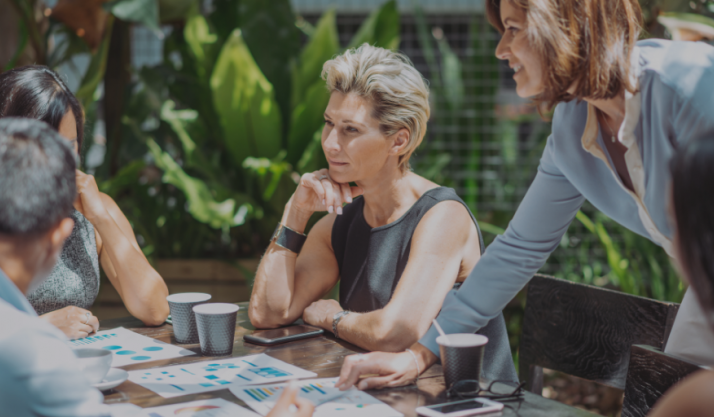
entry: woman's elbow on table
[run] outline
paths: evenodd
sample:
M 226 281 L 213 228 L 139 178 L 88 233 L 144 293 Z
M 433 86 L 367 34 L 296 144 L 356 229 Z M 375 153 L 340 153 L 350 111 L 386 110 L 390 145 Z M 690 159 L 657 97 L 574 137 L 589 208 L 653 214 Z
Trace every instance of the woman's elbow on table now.
M 251 324 L 258 329 L 269 329 L 284 326 L 293 322 L 294 320 L 290 321 L 288 315 L 289 311 L 279 312 L 269 312 L 264 308 L 263 308 L 256 302 L 251 302 L 248 309 L 248 314 Z
M 385 319 L 375 328 L 374 335 L 375 344 L 379 349 L 371 349 L 387 352 L 399 352 L 403 351 L 417 341 L 419 337 L 418 331 L 412 324 L 405 320 L 395 319 Z

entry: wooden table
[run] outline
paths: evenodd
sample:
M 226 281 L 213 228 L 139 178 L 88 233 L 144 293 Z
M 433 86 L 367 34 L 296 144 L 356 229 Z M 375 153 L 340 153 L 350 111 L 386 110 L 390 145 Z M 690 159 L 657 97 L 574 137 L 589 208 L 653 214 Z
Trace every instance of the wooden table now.
M 254 330 L 247 316 L 247 303 L 239 303 L 240 307 L 236 327 L 235 342 L 232 356 L 236 357 L 261 353 L 266 353 L 273 357 L 294 365 L 317 373 L 319 379 L 339 376 L 344 356 L 365 351 L 342 340 L 335 339 L 331 334 L 284 344 L 273 347 L 265 347 L 243 342 L 243 335 Z M 417 416 L 415 409 L 419 406 L 447 402 L 443 377 L 440 365 L 434 365 L 420 378 L 418 385 L 389 389 L 367 391 L 372 395 L 409 417 Z M 105 404 L 129 402 L 144 407 L 150 407 L 211 398 L 222 398 L 249 408 L 227 389 L 166 399 L 151 391 L 128 381 L 112 390 L 105 392 Z M 576 416 L 593 416 L 594 414 L 578 409 L 526 392 L 522 400 L 505 402 L 516 410 L 505 408 L 501 416 L 543 417 Z M 100 324 L 101 331 L 121 326 L 146 336 L 170 343 L 175 344 L 171 325 L 149 328 L 144 326 L 139 320 L 132 318 L 103 320 Z M 199 344 L 182 346 L 197 353 L 197 355 L 125 366 L 124 370 L 133 370 L 160 367 L 184 363 L 206 361 L 218 358 L 201 356 Z

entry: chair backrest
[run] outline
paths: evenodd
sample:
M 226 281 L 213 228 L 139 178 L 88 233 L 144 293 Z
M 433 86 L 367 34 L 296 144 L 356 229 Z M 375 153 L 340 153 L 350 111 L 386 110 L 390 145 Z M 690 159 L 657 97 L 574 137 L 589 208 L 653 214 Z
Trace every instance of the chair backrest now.
M 665 392 L 679 381 L 696 371 L 703 369 L 701 366 L 689 361 L 660 351 L 651 346 L 641 345 L 634 345 L 631 349 L 630 359 L 626 381 L 625 393 L 622 412 L 622 417 L 636 417 L 645 416 Z
M 662 349 L 669 335 L 679 304 L 663 302 L 588 285 L 575 283 L 547 276 L 536 274 L 528 285 L 524 321 L 519 356 L 519 377 L 527 382 L 526 389 L 541 395 L 543 385 L 542 368 L 551 369 L 624 390 L 631 345 L 636 344 L 645 344 Z

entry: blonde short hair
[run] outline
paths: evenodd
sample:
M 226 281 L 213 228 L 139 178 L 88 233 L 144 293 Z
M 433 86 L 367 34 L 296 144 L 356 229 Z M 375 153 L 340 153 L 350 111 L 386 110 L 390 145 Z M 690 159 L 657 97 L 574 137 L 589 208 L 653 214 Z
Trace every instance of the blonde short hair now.
M 410 169 L 409 158 L 420 144 L 426 132 L 428 120 L 430 116 L 429 91 L 426 81 L 405 55 L 382 48 L 371 46 L 365 43 L 357 48 L 351 49 L 323 64 L 322 77 L 325 81 L 330 92 L 338 91 L 345 94 L 353 93 L 368 100 L 373 106 L 373 117 L 379 121 L 380 129 L 384 135 L 391 136 L 403 128 L 409 130 L 409 140 L 404 152 L 399 159 L 399 167 L 402 172 Z

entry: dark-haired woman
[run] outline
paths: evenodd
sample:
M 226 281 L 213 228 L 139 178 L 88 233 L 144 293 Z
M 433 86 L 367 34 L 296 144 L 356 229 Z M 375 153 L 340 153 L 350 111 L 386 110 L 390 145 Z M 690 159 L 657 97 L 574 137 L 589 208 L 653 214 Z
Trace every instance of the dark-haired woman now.
M 504 234 L 491 244 L 459 290 L 450 292 L 437 319 L 447 333 L 472 333 L 501 311 L 542 265 L 557 246 L 585 199 L 618 223 L 662 246 L 670 256 L 675 257 L 666 213 L 667 189 L 670 178 L 666 167 L 676 148 L 694 138 L 714 134 L 714 48 L 706 44 L 657 40 L 637 41 L 641 30 L 642 14 L 638 0 L 599 0 L 577 1 L 543 0 L 486 0 L 489 21 L 503 34 L 495 55 L 514 69 L 518 95 L 555 108 L 550 135 L 536 177 Z M 418 355 L 413 361 L 409 353 L 372 353 L 346 359 L 339 383 L 346 388 L 358 382 L 360 374 L 379 374 L 360 380 L 359 388 L 402 385 L 409 382 L 436 361 L 439 353 L 435 340 L 437 333 L 433 327 L 410 349 Z M 690 290 L 682 304 L 670 340 L 679 339 L 709 355 L 699 360 L 714 362 L 712 329 L 705 325 Z
M 27 297 L 41 317 L 60 329 L 71 339 L 85 337 L 98 329 L 98 319 L 88 311 L 98 294 L 100 279 L 99 263 L 131 314 L 147 325 L 160 325 L 168 316 L 168 290 L 163 280 L 151 266 L 141 251 L 129 222 L 112 198 L 99 191 L 94 177 L 77 170 L 76 175 L 78 193 L 72 215 L 75 224 L 72 234 L 67 240 L 60 258 L 48 279 Z M 42 120 L 58 131 L 79 153 L 83 140 L 84 115 L 79 103 L 56 73 L 43 66 L 25 66 L 0 74 L 0 117 L 24 117 Z
M 714 330 L 714 134 L 709 137 L 693 140 L 677 152 L 670 165 L 672 180 L 671 206 L 673 221 L 675 227 L 674 246 L 680 270 L 693 289 L 702 308 L 702 317 Z M 711 416 L 714 409 L 714 371 L 700 371 L 678 384 L 661 399 L 651 413 L 652 417 L 675 417 L 679 416 L 698 417 Z

